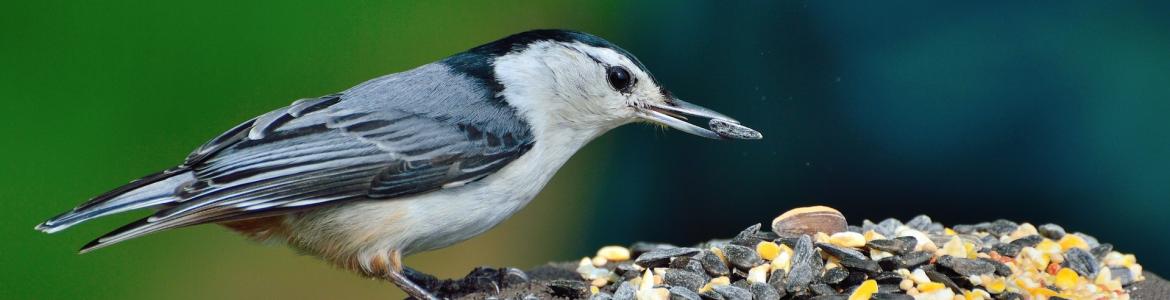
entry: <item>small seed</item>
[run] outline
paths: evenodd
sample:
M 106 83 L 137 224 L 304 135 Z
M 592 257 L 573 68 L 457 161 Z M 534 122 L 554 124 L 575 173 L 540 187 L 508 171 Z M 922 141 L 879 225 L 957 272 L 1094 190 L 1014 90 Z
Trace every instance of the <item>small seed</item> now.
M 620 246 L 606 246 L 599 249 L 596 256 L 605 258 L 606 260 L 614 262 L 619 262 L 629 260 L 631 256 L 630 250 L 624 247 Z

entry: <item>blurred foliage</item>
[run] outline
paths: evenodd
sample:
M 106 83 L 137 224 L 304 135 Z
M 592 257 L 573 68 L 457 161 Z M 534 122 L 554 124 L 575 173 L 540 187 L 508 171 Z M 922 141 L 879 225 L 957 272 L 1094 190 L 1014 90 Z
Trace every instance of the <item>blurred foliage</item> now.
M 33 225 L 94 195 L 142 175 L 176 164 L 189 150 L 238 122 L 301 98 L 337 92 L 371 77 L 411 68 L 512 33 L 535 28 L 570 28 L 599 34 L 637 54 L 675 94 L 738 118 L 766 135 L 759 142 L 715 142 L 644 126 L 626 126 L 594 142 L 574 158 L 530 206 L 490 233 L 460 245 L 407 259 L 408 265 L 444 277 L 460 276 L 476 265 L 533 266 L 547 260 L 574 260 L 601 245 L 653 240 L 683 244 L 730 235 L 752 223 L 765 222 L 789 207 L 823 202 L 841 209 L 853 222 L 926 213 L 947 224 L 1004 218 L 1042 223 L 1055 222 L 1115 244 L 1157 273 L 1170 271 L 1170 259 L 1159 254 L 1170 246 L 1157 232 L 1170 227 L 1170 99 L 1170 4 L 1075 1 L 1057 5 L 1008 1 L 969 4 L 904 1 L 869 3 L 818 1 L 695 2 L 539 1 L 495 2 L 356 2 L 244 1 L 78 3 L 65 1 L 25 1 L 0 4 L 7 16 L 0 19 L 0 90 L 5 96 L 0 132 L 7 140 L 0 169 L 0 231 L 8 241 L 0 250 L 0 299 L 143 299 L 270 298 L 293 299 L 400 297 L 401 293 L 387 283 L 365 280 L 279 246 L 259 246 L 211 225 L 158 234 L 82 256 L 73 253 L 82 243 L 143 214 L 109 217 L 49 237 L 31 230 Z

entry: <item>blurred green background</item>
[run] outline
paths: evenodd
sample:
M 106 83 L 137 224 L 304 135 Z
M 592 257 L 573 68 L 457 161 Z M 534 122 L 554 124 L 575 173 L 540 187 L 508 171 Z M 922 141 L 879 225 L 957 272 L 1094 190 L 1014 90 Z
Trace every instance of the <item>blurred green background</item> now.
M 0 231 L 6 241 L 0 249 L 0 299 L 244 299 L 400 298 L 402 294 L 389 284 L 362 279 L 279 246 L 260 246 L 212 225 L 161 233 L 82 256 L 74 251 L 89 240 L 144 213 L 101 219 L 51 237 L 32 230 L 33 225 L 92 196 L 142 175 L 177 164 L 192 148 L 241 121 L 297 99 L 336 92 L 372 77 L 421 65 L 505 35 L 534 28 L 570 28 L 598 34 L 636 53 L 676 95 L 736 117 L 766 135 L 758 142 L 715 142 L 641 125 L 621 128 L 588 146 L 564 167 L 533 204 L 493 231 L 457 246 L 407 259 L 408 265 L 444 277 L 458 277 L 478 265 L 530 267 L 549 260 L 570 260 L 591 254 L 597 246 L 647 240 L 687 244 L 713 237 L 726 237 L 755 222 L 765 222 L 790 207 L 821 202 L 841 209 L 852 222 L 925 213 L 948 225 L 1004 218 L 1038 223 L 1055 222 L 1115 244 L 1120 251 L 1136 253 L 1146 268 L 1166 275 L 1170 268 L 1165 232 L 1170 224 L 1170 80 L 1170 5 L 1165 2 L 1106 3 L 1097 1 L 941 3 L 933 1 L 856 2 L 802 1 L 714 2 L 525 1 L 393 3 L 389 2 L 213 1 L 165 3 L 158 1 L 9 1 L 0 5 L 0 91 L 4 96 L 0 132 L 5 138 L 0 167 Z

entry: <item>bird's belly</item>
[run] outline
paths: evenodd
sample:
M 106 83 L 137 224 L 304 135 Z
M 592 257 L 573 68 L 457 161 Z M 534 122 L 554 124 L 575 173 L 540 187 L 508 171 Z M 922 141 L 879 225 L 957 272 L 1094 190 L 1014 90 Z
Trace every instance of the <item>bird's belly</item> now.
M 343 256 L 356 256 L 367 257 L 386 253 L 391 250 L 401 251 L 405 255 L 445 247 L 469 239 L 494 227 L 525 205 L 532 197 L 525 195 L 517 195 L 508 199 L 496 199 L 490 203 L 467 193 L 434 193 L 404 199 L 386 200 L 373 200 L 305 213 L 289 221 L 295 235 L 293 239 L 299 248 L 309 247 L 311 251 L 326 257 Z
M 499 224 L 527 204 L 543 187 L 563 162 L 539 164 L 536 156 L 526 155 L 494 174 L 463 186 L 447 188 L 404 198 L 361 201 L 299 213 L 284 220 L 290 228 L 289 242 L 295 247 L 341 264 L 348 264 L 395 250 L 405 255 L 445 247 L 478 235 Z
M 455 193 L 450 196 L 436 195 L 435 200 L 423 199 L 411 202 L 412 218 L 408 223 L 414 226 L 414 234 L 408 234 L 411 239 L 404 244 L 402 250 L 405 254 L 409 254 L 441 248 L 466 240 L 483 233 L 501 223 L 526 205 L 539 192 L 539 187 L 534 191 L 508 195 L 494 194 L 490 197 L 481 194 L 469 195 L 473 192 Z

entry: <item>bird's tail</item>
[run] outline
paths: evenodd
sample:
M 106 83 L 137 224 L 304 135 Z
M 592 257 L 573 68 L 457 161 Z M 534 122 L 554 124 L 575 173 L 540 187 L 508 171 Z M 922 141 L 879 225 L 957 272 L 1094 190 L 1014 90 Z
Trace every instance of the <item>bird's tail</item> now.
M 184 168 L 176 168 L 147 176 L 94 198 L 69 211 L 52 218 L 36 226 L 36 230 L 48 233 L 55 233 L 82 222 L 108 215 L 143 208 L 152 207 L 168 203 L 174 200 L 174 194 L 179 186 L 194 179 L 190 171 Z

